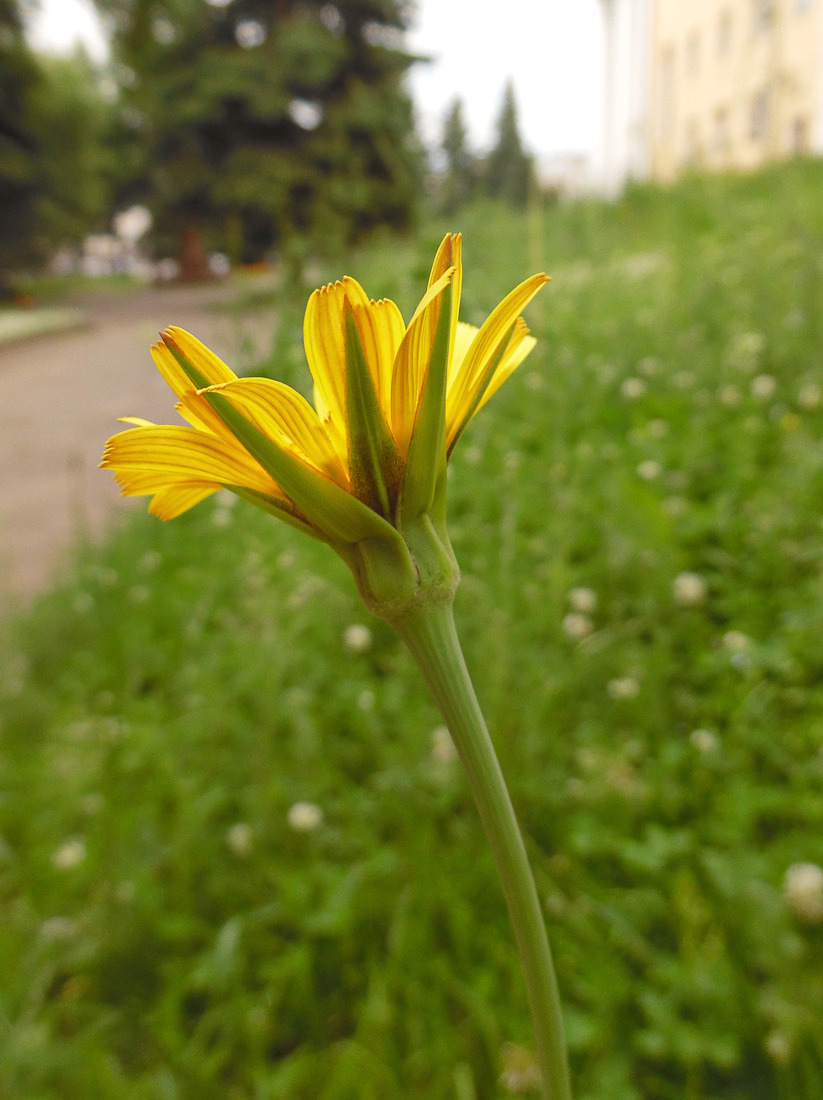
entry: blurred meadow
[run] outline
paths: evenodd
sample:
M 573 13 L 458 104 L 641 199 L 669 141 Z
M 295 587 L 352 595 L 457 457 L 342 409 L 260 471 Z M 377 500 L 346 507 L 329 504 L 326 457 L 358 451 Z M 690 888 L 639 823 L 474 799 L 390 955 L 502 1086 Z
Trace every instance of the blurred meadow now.
M 809 161 L 743 178 L 691 179 L 669 192 L 634 188 L 617 206 L 588 201 L 525 214 L 483 201 L 448 222 L 465 232 L 465 317 L 477 320 L 539 256 L 555 279 L 529 316 L 539 347 L 473 425 L 450 465 L 450 529 L 464 575 L 456 609 L 468 659 L 523 824 L 555 946 L 577 1091 L 580 1100 L 723 1097 L 751 1100 L 811 1100 L 823 1090 L 823 909 L 806 864 L 823 864 L 822 437 L 823 165 Z M 169 525 L 129 510 L 104 546 L 81 548 L 61 581 L 7 628 L 2 666 L 2 1032 L 0 1092 L 13 1097 L 496 1097 L 529 1090 L 529 1020 L 501 895 L 475 812 L 432 706 L 396 637 L 364 613 L 342 564 L 325 549 L 224 494 Z M 413 304 L 444 225 L 432 220 L 418 237 L 366 247 L 346 261 L 371 291 Z M 277 348 L 262 370 L 305 388 L 298 302 L 280 299 Z
M 746 175 L 688 176 L 670 188 L 633 184 L 616 202 L 539 192 L 517 135 L 513 93 L 506 92 L 498 145 L 483 164 L 468 157 L 458 103 L 445 122 L 447 169 L 436 186 L 412 141 L 395 155 L 412 117 L 396 83 L 408 66 L 378 34 L 353 71 L 375 77 L 347 89 L 332 137 L 305 108 L 280 166 L 226 137 L 241 132 L 239 110 L 207 136 L 224 158 L 204 185 L 170 104 L 206 119 L 228 87 L 263 110 L 250 23 L 246 58 L 187 90 L 162 53 L 177 48 L 169 31 L 123 40 L 120 54 L 152 79 L 123 83 L 124 112 L 64 96 L 65 118 L 43 132 L 52 157 L 35 181 L 16 169 L 9 192 L 43 232 L 34 237 L 21 220 L 0 242 L 10 272 L 0 289 L 60 306 L 68 284 L 41 270 L 44 253 L 74 243 L 115 203 L 150 193 L 167 201 L 156 223 L 156 258 L 179 251 L 176 272 L 213 279 L 207 255 L 246 270 L 227 279 L 218 310 L 241 328 L 253 310 L 256 348 L 272 349 L 246 372 L 281 379 L 311 396 L 301 326 L 308 289 L 352 273 L 373 297 L 392 297 L 410 317 L 444 231 L 464 233 L 463 318 L 476 324 L 526 275 L 545 268 L 554 280 L 526 313 L 538 347 L 468 429 L 449 466 L 449 528 L 463 575 L 455 609 L 466 656 L 522 824 L 556 958 L 577 1100 L 817 1100 L 823 1085 L 823 160 L 801 159 Z M 388 626 L 370 618 L 336 555 L 224 492 L 167 525 L 124 504 L 104 540 L 81 540 L 64 557 L 50 588 L 0 620 L 0 1093 L 13 1100 L 394 1100 L 493 1100 L 536 1093 L 528 1006 L 497 875 L 449 738 L 410 658 Z M 327 82 L 344 35 L 326 3 L 317 26 L 297 25 L 278 47 L 287 81 Z M 63 188 L 68 142 L 103 190 Z M 278 115 L 254 132 L 262 145 L 283 140 L 283 102 Z M 136 291 L 130 275 L 116 272 L 106 283 L 121 302 Z M 121 21 L 132 0 L 101 0 L 98 9 Z M 82 306 L 86 273 L 72 273 L 70 307 Z M 50 78 L 78 90 L 77 71 L 56 66 Z M 195 213 L 204 232 L 174 240 Z M 344 135 L 380 132 L 373 149 Z M 211 4 L 216 27 L 229 4 Z

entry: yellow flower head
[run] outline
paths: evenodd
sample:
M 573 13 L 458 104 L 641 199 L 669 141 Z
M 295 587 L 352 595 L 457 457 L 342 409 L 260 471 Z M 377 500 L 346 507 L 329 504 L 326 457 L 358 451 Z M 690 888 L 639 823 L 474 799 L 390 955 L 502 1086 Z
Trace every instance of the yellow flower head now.
M 548 280 L 544 274 L 533 275 L 510 293 L 478 329 L 458 321 L 462 274 L 460 235 L 448 234 L 435 255 L 427 290 L 407 326 L 393 301 L 372 301 L 350 276 L 312 293 L 304 318 L 304 345 L 315 386 L 315 407 L 286 384 L 263 378 L 239 378 L 194 336 L 171 326 L 152 349 L 154 362 L 178 399 L 177 410 L 189 426 L 160 426 L 130 417 L 123 421 L 133 426 L 108 440 L 100 466 L 113 471 L 124 495 L 151 495 L 150 511 L 163 519 L 172 519 L 224 487 L 331 545 L 355 568 L 356 546 L 372 540 L 394 542 L 424 514 L 444 520 L 446 460 L 468 422 L 530 352 L 535 342 L 519 314 Z

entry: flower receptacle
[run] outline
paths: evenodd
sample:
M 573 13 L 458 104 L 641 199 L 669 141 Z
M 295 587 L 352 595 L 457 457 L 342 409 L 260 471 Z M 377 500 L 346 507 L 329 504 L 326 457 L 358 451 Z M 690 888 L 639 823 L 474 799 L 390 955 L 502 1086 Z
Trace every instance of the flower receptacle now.
M 344 557 L 351 569 L 362 599 L 372 613 L 394 626 L 411 613 L 427 605 L 452 603 L 460 577 L 459 568 L 445 529 L 434 523 L 431 516 L 424 514 L 416 519 L 414 523 L 400 532 L 402 538 L 394 539 L 374 538 L 365 539 L 350 547 Z

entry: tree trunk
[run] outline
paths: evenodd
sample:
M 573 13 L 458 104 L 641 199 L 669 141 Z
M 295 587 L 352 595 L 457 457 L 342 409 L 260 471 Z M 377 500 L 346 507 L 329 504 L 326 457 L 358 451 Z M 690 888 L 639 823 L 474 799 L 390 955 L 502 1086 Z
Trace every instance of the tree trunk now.
M 211 278 L 208 260 L 202 228 L 198 225 L 190 223 L 182 227 L 180 234 L 178 255 L 179 269 L 179 281 L 184 282 L 192 282 L 203 281 Z

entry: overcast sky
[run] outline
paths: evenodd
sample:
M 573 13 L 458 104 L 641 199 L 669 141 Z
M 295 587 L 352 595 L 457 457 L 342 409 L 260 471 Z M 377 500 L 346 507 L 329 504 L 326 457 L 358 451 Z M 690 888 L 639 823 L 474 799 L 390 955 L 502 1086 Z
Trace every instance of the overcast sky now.
M 474 0 L 417 0 L 417 12 L 408 41 L 411 52 L 430 55 L 433 62 L 415 66 L 410 78 L 422 134 L 431 143 L 439 138 L 445 112 L 456 95 L 462 97 L 471 141 L 479 151 L 490 145 L 506 79 L 514 80 L 522 137 L 531 151 L 542 157 L 558 152 L 591 150 L 596 146 L 602 101 L 602 35 L 598 0 L 504 0 L 487 4 Z M 55 50 L 68 49 L 74 40 L 83 40 L 95 58 L 105 56 L 105 46 L 88 0 L 39 0 L 41 10 L 31 30 L 37 47 Z

